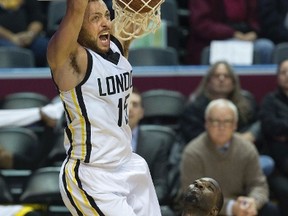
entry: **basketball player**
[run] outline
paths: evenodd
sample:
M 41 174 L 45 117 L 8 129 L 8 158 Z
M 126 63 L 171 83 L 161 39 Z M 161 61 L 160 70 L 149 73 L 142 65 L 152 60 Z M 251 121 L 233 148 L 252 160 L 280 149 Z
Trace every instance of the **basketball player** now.
M 223 204 L 223 195 L 220 187 L 217 181 L 211 178 L 206 177 L 195 180 L 195 182 L 190 185 L 184 195 L 183 204 L 184 210 L 183 208 L 182 216 L 217 216 L 221 209 Z
M 131 41 L 117 40 L 116 36 L 121 36 L 121 29 L 113 29 L 109 11 L 103 0 L 67 0 L 67 10 L 57 31 L 51 39 L 48 49 L 48 60 L 52 73 L 53 79 L 59 91 L 60 96 L 63 102 L 67 120 L 67 126 L 65 130 L 65 147 L 67 151 L 67 158 L 63 163 L 60 175 L 60 190 L 64 203 L 73 215 L 96 216 L 94 215 L 117 216 L 121 215 L 130 216 L 161 216 L 160 210 L 156 195 L 147 164 L 141 157 L 133 153 L 131 149 L 131 133 L 128 123 L 128 107 L 132 86 L 132 69 L 127 59 L 129 45 Z

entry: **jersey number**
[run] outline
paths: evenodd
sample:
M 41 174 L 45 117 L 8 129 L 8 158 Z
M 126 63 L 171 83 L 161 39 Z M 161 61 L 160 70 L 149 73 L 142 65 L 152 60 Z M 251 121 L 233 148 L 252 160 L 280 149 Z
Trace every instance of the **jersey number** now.
M 122 126 L 123 116 L 125 119 L 126 124 L 128 124 L 128 112 L 127 107 L 128 109 L 127 99 L 129 98 L 129 94 L 125 96 L 124 104 L 123 102 L 123 98 L 120 98 L 118 102 L 118 126 L 120 127 Z

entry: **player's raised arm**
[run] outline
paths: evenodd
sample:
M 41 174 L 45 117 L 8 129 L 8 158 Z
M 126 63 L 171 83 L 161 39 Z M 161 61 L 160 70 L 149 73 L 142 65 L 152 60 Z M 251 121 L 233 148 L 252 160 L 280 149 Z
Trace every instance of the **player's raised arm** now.
M 67 0 L 67 7 L 66 12 L 60 24 L 58 29 L 51 39 L 48 46 L 47 55 L 47 59 L 50 67 L 53 73 L 54 78 L 57 84 L 61 86 L 61 80 L 63 80 L 63 73 L 70 73 L 69 66 L 72 61 L 71 57 L 79 55 L 79 48 L 81 52 L 81 48 L 77 41 L 80 32 L 84 17 L 85 11 L 89 0 Z M 84 53 L 84 49 L 82 48 L 82 49 Z

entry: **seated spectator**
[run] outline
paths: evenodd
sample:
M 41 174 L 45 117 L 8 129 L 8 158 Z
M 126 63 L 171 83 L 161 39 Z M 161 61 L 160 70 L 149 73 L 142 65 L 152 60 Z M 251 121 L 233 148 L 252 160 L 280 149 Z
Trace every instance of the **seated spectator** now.
M 165 145 L 162 145 L 162 140 L 155 140 L 155 142 L 147 144 L 140 141 L 143 137 L 139 128 L 140 126 L 139 124 L 144 114 L 144 110 L 142 104 L 142 98 L 140 93 L 137 89 L 133 88 L 133 92 L 130 97 L 129 116 L 129 125 L 132 131 L 132 150 L 141 156 L 147 161 L 153 181 L 157 195 L 160 205 L 162 205 L 166 201 L 168 194 L 168 161 L 170 149 L 165 148 Z
M 17 126 L 28 126 L 33 124 L 39 121 L 43 121 L 46 125 L 52 128 L 57 126 L 64 112 L 64 110 L 63 105 L 61 101 L 56 101 L 55 103 L 53 102 L 43 107 L 37 107 L 18 109 L 0 109 L 0 116 L 1 120 L 0 123 L 0 127 Z
M 288 196 L 288 58 L 279 63 L 277 71 L 277 80 L 278 84 L 275 91 L 268 93 L 264 98 L 261 105 L 260 114 L 260 119 L 262 128 L 269 151 L 271 155 L 275 161 L 277 173 L 269 178 L 270 182 L 271 188 L 278 201 L 282 215 L 288 215 L 288 208 L 287 204 Z
M 269 190 L 266 178 L 261 169 L 259 163 L 259 156 L 255 146 L 245 139 L 242 139 L 236 131 L 238 119 L 238 111 L 236 106 L 230 101 L 226 99 L 216 99 L 211 101 L 205 110 L 205 125 L 206 131 L 202 133 L 185 147 L 183 154 L 180 168 L 181 184 L 181 188 L 180 192 L 183 193 L 190 183 L 204 176 L 208 176 L 216 180 L 221 186 L 224 198 L 224 205 L 219 215 L 232 215 L 241 216 L 239 215 L 251 216 L 256 215 L 261 216 L 265 215 L 274 216 L 279 215 L 278 208 L 269 202 Z
M 47 156 L 47 154 L 52 148 L 51 143 L 53 143 L 55 129 L 60 129 L 62 125 L 61 125 L 61 118 L 64 112 L 63 105 L 61 101 L 57 101 L 54 103 L 52 103 L 40 108 L 38 107 L 33 108 L 17 109 L 0 109 L 0 117 L 1 119 L 0 123 L 0 127 L 24 127 L 32 125 L 37 122 L 40 121 L 44 123 L 45 129 L 41 138 L 42 146 L 42 152 L 38 152 L 39 157 L 33 158 L 22 155 L 13 154 L 5 149 L 0 147 L 0 169 L 33 169 L 40 165 L 35 163 L 35 159 L 40 162 L 45 159 L 40 157 L 43 157 Z
M 47 67 L 46 52 L 49 39 L 43 34 L 43 28 L 44 16 L 41 12 L 41 8 L 37 0 L 17 0 L 13 1 L 0 1 L 0 46 L 14 46 L 27 48 L 33 51 L 35 58 L 36 66 L 41 67 Z
M 288 42 L 288 36 L 287 38 L 288 32 L 288 16 L 287 18 L 288 10 L 288 1 L 284 0 L 258 0 L 259 10 L 259 17 L 261 29 L 261 34 L 262 36 L 271 40 L 276 44 L 284 42 Z
M 203 48 L 209 46 L 211 41 L 216 40 L 226 40 L 233 39 L 243 41 L 250 41 L 254 43 L 254 51 L 259 54 L 260 63 L 265 64 L 270 64 L 272 61 L 272 54 L 274 47 L 273 42 L 267 39 L 259 38 L 260 29 L 257 17 L 257 0 L 241 0 L 236 1 L 226 0 L 189 0 L 190 20 L 190 35 L 188 39 L 186 62 L 188 64 L 200 64 L 201 54 Z
M 223 195 L 220 187 L 217 181 L 211 178 L 204 177 L 194 181 L 193 183 L 189 185 L 187 189 L 183 195 L 183 207 L 182 216 L 206 216 L 208 215 L 213 216 L 217 216 L 221 209 L 223 204 Z
M 237 131 L 239 132 L 241 137 L 257 146 L 261 146 L 260 126 L 257 115 L 258 108 L 256 101 L 251 93 L 241 88 L 239 78 L 230 65 L 224 61 L 219 61 L 212 65 L 207 74 L 202 80 L 196 91 L 192 93 L 190 100 L 180 119 L 180 132 L 184 139 L 185 144 L 189 142 L 200 134 L 205 130 L 205 110 L 210 101 L 214 99 L 223 98 L 228 99 L 236 105 L 239 113 L 239 119 L 237 127 Z M 270 175 L 274 167 L 274 161 L 266 155 L 261 155 L 260 159 L 262 168 L 267 176 Z

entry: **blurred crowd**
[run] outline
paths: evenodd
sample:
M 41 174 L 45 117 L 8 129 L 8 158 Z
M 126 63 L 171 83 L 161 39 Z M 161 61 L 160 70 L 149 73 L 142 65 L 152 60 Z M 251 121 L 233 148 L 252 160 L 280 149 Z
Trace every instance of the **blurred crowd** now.
M 202 64 L 203 53 L 205 48 L 208 49 L 213 41 L 244 41 L 252 43 L 254 54 L 257 58 L 257 64 L 273 64 L 273 52 L 278 44 L 287 42 L 288 21 L 287 18 L 288 5 L 287 1 L 281 0 L 247 0 L 235 1 L 223 0 L 219 1 L 215 0 L 204 1 L 198 0 L 182 0 L 180 1 L 168 0 L 164 3 L 170 4 L 172 1 L 175 6 L 172 11 L 168 7 L 163 7 L 161 13 L 162 19 L 167 21 L 167 37 L 168 45 L 178 50 L 179 64 L 185 64 L 192 65 Z M 25 0 L 17 0 L 9 1 L 1 0 L 0 5 L 0 46 L 17 46 L 30 49 L 34 52 L 36 67 L 47 67 L 45 52 L 49 39 L 56 29 L 51 27 L 51 21 L 55 25 L 59 24 L 61 20 L 61 14 L 65 13 L 65 8 L 53 13 L 51 13 L 52 3 L 49 1 Z M 111 12 L 111 17 L 113 20 L 114 15 L 111 1 L 105 0 L 106 3 Z M 176 22 L 168 19 L 175 13 L 177 17 Z M 55 21 L 55 17 L 60 18 Z

